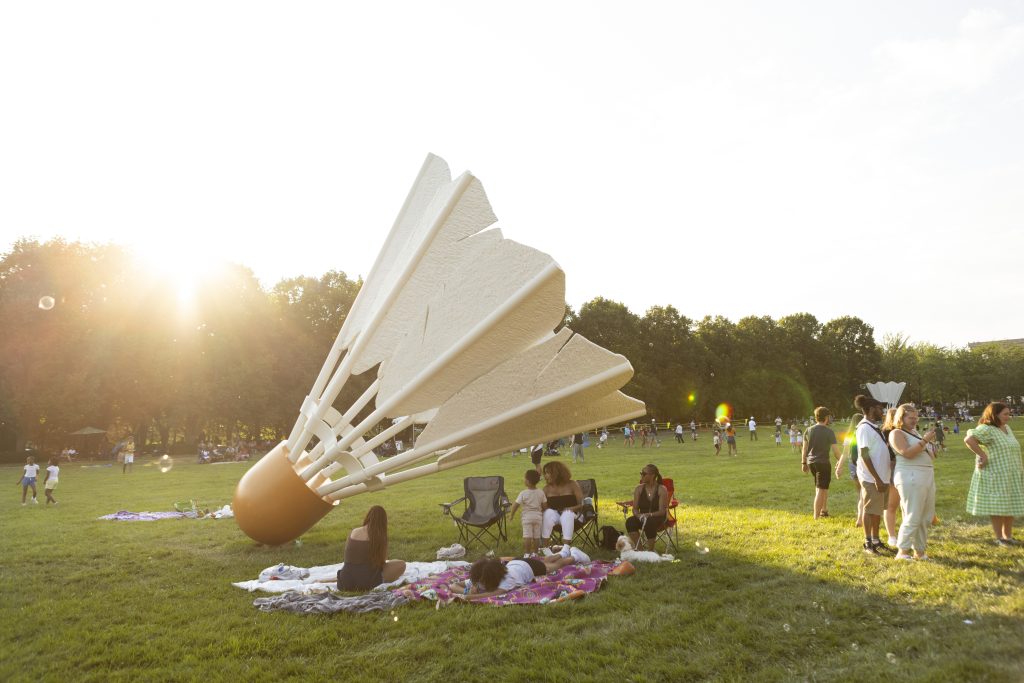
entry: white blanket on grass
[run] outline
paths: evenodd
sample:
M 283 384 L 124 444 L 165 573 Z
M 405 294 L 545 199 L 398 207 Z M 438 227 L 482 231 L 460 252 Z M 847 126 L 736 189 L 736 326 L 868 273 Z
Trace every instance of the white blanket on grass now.
M 303 579 L 281 580 L 252 580 L 232 583 L 232 585 L 250 592 L 259 591 L 274 593 L 281 593 L 289 591 L 297 591 L 304 594 L 321 593 L 337 589 L 337 572 L 343 567 L 343 563 L 308 568 L 309 576 Z M 406 584 L 418 582 L 431 575 L 443 572 L 453 567 L 470 566 L 466 561 L 435 561 L 433 562 L 407 562 L 405 571 L 396 581 L 379 585 L 373 589 L 379 591 L 386 590 Z M 263 571 L 272 570 L 277 564 Z

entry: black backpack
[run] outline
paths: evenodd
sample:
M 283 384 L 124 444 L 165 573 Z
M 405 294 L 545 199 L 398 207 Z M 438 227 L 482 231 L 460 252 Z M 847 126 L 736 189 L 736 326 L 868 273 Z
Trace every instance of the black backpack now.
M 602 527 L 598 530 L 599 544 L 603 549 L 615 551 L 616 547 L 616 543 L 619 537 L 625 534 L 622 532 L 611 526 L 607 525 Z

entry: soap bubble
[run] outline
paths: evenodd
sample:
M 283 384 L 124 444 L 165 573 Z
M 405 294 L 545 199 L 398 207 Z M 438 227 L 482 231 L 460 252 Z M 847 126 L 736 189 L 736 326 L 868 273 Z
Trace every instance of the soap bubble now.
M 783 625 L 783 629 L 785 632 L 789 632 L 791 631 L 791 627 L 788 623 L 784 623 Z
M 854 642 L 852 642 L 850 647 L 852 648 L 850 649 L 856 651 L 859 650 L 859 646 L 858 643 Z
M 394 622 L 398 622 L 399 619 L 398 616 L 394 616 L 393 619 Z
M 50 296 L 44 296 L 39 299 L 38 307 L 43 310 L 49 310 L 53 309 L 56 303 L 54 297 Z
M 895 654 L 891 652 L 887 652 L 889 653 L 886 653 L 886 658 L 890 664 L 896 664 L 897 662 L 897 658 Z
M 165 454 L 157 460 L 157 464 L 159 469 L 161 473 L 165 473 L 171 470 L 173 466 L 173 459 L 169 455 Z

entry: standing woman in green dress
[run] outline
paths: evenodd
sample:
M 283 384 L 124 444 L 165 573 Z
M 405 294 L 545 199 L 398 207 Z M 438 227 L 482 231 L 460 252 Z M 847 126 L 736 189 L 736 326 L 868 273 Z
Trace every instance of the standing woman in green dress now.
M 976 454 L 976 465 L 967 499 L 967 512 L 973 515 L 989 515 L 998 545 L 1006 547 L 1020 545 L 1012 536 L 1013 516 L 1024 516 L 1024 470 L 1022 466 L 1021 447 L 1009 426 L 1010 410 L 1006 404 L 994 401 L 986 407 L 977 427 L 968 431 L 964 441 L 967 447 Z

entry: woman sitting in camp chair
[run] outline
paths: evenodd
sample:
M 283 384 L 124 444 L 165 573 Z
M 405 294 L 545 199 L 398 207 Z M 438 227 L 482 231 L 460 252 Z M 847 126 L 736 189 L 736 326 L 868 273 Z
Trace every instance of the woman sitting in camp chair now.
M 542 520 L 542 546 L 547 546 L 556 523 L 561 525 L 563 544 L 571 544 L 575 528 L 576 517 L 584 508 L 582 491 L 578 483 L 571 478 L 571 472 L 566 465 L 558 461 L 554 461 L 544 464 L 543 474 L 546 484 L 543 490 L 548 502 Z
M 640 482 L 633 492 L 633 515 L 626 519 L 626 529 L 635 549 L 639 549 L 640 531 L 644 532 L 648 548 L 653 550 L 655 538 L 665 523 L 670 496 L 662 481 L 662 477 L 657 467 L 651 463 L 642 468 Z

